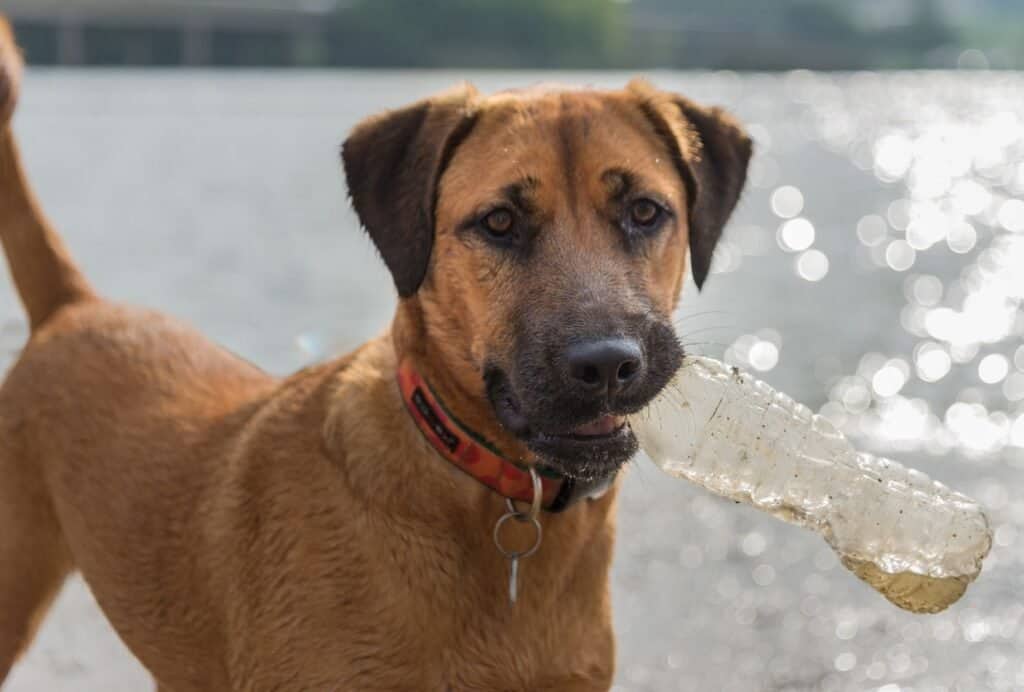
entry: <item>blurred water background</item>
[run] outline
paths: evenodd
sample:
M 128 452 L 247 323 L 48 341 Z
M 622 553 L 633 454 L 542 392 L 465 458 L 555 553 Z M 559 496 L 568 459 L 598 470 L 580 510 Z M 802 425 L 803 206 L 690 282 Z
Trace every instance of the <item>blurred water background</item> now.
M 753 70 L 820 69 L 868 69 L 968 67 L 1024 68 L 1024 6 L 1017 0 L 657 0 L 263 0 L 4 0 L 3 8 L 12 18 L 29 62 L 42 65 L 217 66 L 221 67 L 284 66 L 575 69 L 727 68 Z
M 613 584 L 619 648 L 617 690 L 799 690 L 964 691 L 1024 689 L 1024 604 L 1019 595 L 1024 546 L 1024 121 L 1024 74 L 1008 72 L 795 73 L 652 72 L 658 86 L 731 108 L 748 126 L 757 143 L 748 189 L 717 253 L 714 274 L 701 294 L 687 284 L 677 324 L 689 349 L 738 363 L 834 420 L 863 447 L 890 454 L 981 500 L 991 517 L 996 541 L 985 570 L 960 603 L 938 616 L 916 616 L 899 611 L 845 571 L 819 538 L 670 479 L 640 460 L 624 483 Z M 38 193 L 90 277 L 106 295 L 172 312 L 271 372 L 282 373 L 351 348 L 385 328 L 395 303 L 390 280 L 348 207 L 336 151 L 357 119 L 469 78 L 485 91 L 554 80 L 576 85 L 620 87 L 629 75 L 616 73 L 438 72 L 105 72 L 32 69 L 15 124 Z M 149 689 L 150 680 L 113 634 L 78 577 L 72 579 L 31 650 L 5 687 L 12 692 Z M 25 338 L 22 313 L 5 279 L 0 290 L 0 335 L 9 353 Z

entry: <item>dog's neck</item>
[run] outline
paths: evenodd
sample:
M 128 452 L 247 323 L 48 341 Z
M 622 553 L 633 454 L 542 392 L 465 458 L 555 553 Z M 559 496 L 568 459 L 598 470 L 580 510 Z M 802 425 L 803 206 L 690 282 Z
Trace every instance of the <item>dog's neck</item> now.
M 453 466 L 506 499 L 522 501 L 555 512 L 563 511 L 582 499 L 592 499 L 602 496 L 614 480 L 616 473 L 588 479 L 572 477 L 549 467 L 529 453 L 523 453 L 521 442 L 509 436 L 490 412 L 492 408 L 482 391 L 474 396 L 450 372 L 432 365 L 440 361 L 428 349 L 438 340 L 426 338 L 416 312 L 403 302 L 392 330 L 392 344 L 395 354 L 396 380 L 408 415 L 428 443 Z M 443 384 L 463 405 L 457 409 L 437 389 Z M 467 425 L 464 421 L 471 415 L 483 424 L 490 434 L 481 434 L 481 428 Z M 507 449 L 516 449 L 516 454 L 508 455 Z
M 515 608 L 509 605 L 511 563 L 495 544 L 495 524 L 508 512 L 505 501 L 491 489 L 447 462 L 428 444 L 406 406 L 396 377 L 401 358 L 409 353 L 394 346 L 403 337 L 392 332 L 371 341 L 332 368 L 324 433 L 325 452 L 339 461 L 339 471 L 355 517 L 376 529 L 371 536 L 375 551 L 395 559 L 396 570 L 402 574 L 402 588 L 411 589 L 426 602 L 442 593 L 452 598 L 429 616 L 433 627 L 468 626 L 481 636 L 496 638 L 501 648 L 519 652 L 524 642 L 573 640 L 578 635 L 583 643 L 610 636 L 608 570 L 612 556 L 616 483 L 596 501 L 580 502 L 560 514 L 540 513 L 543 538 L 535 553 L 524 559 L 517 587 L 519 600 Z M 506 521 L 500 542 L 508 549 L 525 551 L 537 539 L 529 521 Z M 437 385 L 450 399 L 457 389 L 440 378 Z M 471 419 L 471 411 L 460 408 L 458 414 Z M 518 508 L 525 511 L 529 505 L 518 502 Z
M 572 497 L 576 481 L 538 465 L 529 466 L 526 462 L 509 460 L 491 443 L 464 425 L 455 415 L 450 412 L 429 384 L 408 360 L 398 363 L 397 379 L 406 409 L 424 437 L 441 456 L 454 466 L 504 497 L 532 504 L 536 498 L 543 506 L 552 510 L 564 508 Z
M 412 302 L 401 301 L 392 324 L 391 336 L 397 364 L 405 363 L 412 367 L 431 388 L 444 405 L 462 425 L 490 443 L 505 458 L 518 463 L 529 463 L 533 455 L 520 440 L 511 434 L 499 423 L 483 390 L 482 379 L 475 377 L 467 378 L 477 383 L 475 388 L 452 372 L 451 357 L 441 353 L 437 341 L 428 335 L 420 313 Z

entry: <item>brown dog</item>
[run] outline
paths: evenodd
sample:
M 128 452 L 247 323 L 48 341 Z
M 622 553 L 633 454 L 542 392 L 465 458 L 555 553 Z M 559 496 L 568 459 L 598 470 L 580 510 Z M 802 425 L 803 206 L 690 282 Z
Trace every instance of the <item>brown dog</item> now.
M 483 97 L 467 87 L 362 122 L 345 143 L 342 156 L 354 207 L 393 276 L 401 299 L 390 331 L 344 357 L 278 381 L 164 316 L 107 302 L 93 293 L 38 208 L 25 180 L 8 120 L 17 92 L 17 53 L 5 28 L 0 35 L 0 236 L 32 327 L 31 338 L 0 390 L 0 682 L 26 644 L 69 571 L 80 569 L 117 633 L 166 690 L 607 690 L 615 662 L 607 577 L 613 544 L 615 475 L 637 447 L 623 416 L 640 409 L 663 387 L 682 357 L 671 326 L 689 248 L 697 285 L 706 277 L 714 245 L 741 191 L 751 146 L 731 118 L 635 81 L 619 92 L 534 90 Z M 539 541 L 537 552 L 519 560 L 518 601 L 509 604 L 510 562 L 497 548 L 524 550 Z M 548 511 L 530 521 L 535 477 Z M 519 499 L 514 520 L 495 525 L 508 509 L 502 495 Z

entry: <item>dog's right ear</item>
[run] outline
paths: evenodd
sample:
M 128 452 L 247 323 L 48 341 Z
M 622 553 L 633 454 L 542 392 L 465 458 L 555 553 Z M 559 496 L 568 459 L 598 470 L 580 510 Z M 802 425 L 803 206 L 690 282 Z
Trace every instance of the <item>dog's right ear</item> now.
M 689 208 L 689 243 L 693 278 L 699 290 L 709 274 L 714 249 L 743 189 L 752 152 L 752 140 L 735 119 L 720 108 L 704 108 L 681 96 L 659 91 L 643 80 L 632 80 L 626 89 L 638 99 L 639 106 L 673 155 L 674 162 L 687 188 Z
M 350 196 L 357 215 L 376 246 L 391 273 L 399 294 L 402 298 L 414 295 L 426 276 L 434 239 L 435 209 L 438 183 L 457 146 L 469 133 L 475 120 L 474 104 L 476 92 L 469 84 L 403 108 L 369 118 L 358 124 L 342 146 L 342 158 Z

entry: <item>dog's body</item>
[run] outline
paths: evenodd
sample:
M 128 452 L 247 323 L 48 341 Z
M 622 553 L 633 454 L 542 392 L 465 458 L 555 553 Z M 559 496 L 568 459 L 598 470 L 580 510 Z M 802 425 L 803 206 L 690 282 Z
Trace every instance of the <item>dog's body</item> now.
M 36 607 L 57 588 L 74 559 L 118 633 L 158 680 L 170 690 L 569 689 L 574 680 L 596 690 L 608 686 L 613 658 L 606 581 L 612 539 L 611 496 L 545 523 L 545 546 L 525 568 L 522 601 L 512 610 L 504 595 L 507 566 L 491 544 L 491 528 L 503 508 L 489 490 L 441 465 L 408 421 L 394 383 L 394 350 L 386 338 L 371 342 L 343 361 L 308 370 L 279 383 L 162 316 L 88 301 L 62 309 L 33 339 L 0 396 L 5 487 L 20 489 L 15 506 L 4 505 L 6 538 L 21 541 L 18 573 L 4 572 L 2 613 Z M 86 437 L 53 434 L 71 427 L 89 431 Z M 83 367 L 66 368 L 68 357 Z M 92 393 L 83 407 L 80 392 Z
M 506 508 L 500 496 L 440 458 L 410 418 L 394 377 L 401 361 L 410 359 L 466 423 L 516 458 L 587 470 L 620 463 L 632 452 L 621 428 L 599 439 L 577 434 L 599 412 L 605 421 L 644 405 L 674 367 L 650 354 L 677 299 L 686 252 L 686 223 L 671 221 L 654 249 L 633 252 L 629 272 L 616 274 L 617 245 L 586 236 L 587 261 L 562 250 L 559 264 L 573 280 L 606 272 L 573 301 L 591 307 L 609 302 L 606 283 L 625 296 L 628 315 L 653 314 L 657 325 L 644 327 L 642 373 L 653 382 L 633 385 L 619 362 L 621 403 L 599 403 L 566 425 L 574 434 L 537 433 L 536 398 L 519 372 L 562 357 L 530 354 L 520 304 L 502 313 L 496 302 L 510 287 L 473 285 L 555 250 L 531 249 L 531 259 L 502 259 L 483 267 L 479 242 L 453 232 L 470 201 L 459 185 L 485 186 L 489 174 L 474 157 L 494 147 L 507 127 L 480 106 L 471 125 L 446 122 L 466 115 L 465 94 L 397 112 L 360 127 L 346 145 L 345 162 L 355 206 L 393 274 L 403 298 L 391 330 L 345 357 L 279 381 L 160 314 L 116 306 L 94 295 L 34 202 L 22 172 L 8 119 L 17 90 L 15 53 L 0 25 L 0 234 L 32 326 L 31 339 L 0 390 L 0 682 L 25 645 L 69 571 L 80 570 L 116 631 L 166 690 L 606 690 L 615 664 L 607 575 L 613 548 L 615 489 L 543 519 L 543 546 L 523 563 L 518 604 L 507 602 L 508 563 L 496 550 L 491 531 Z M 695 270 L 706 274 L 711 248 L 742 187 L 742 171 L 710 181 L 693 160 L 695 184 L 681 180 L 673 164 L 693 154 L 660 141 L 683 128 L 656 120 L 628 143 L 631 151 L 661 152 L 665 205 L 688 208 Z M 411 193 L 436 217 L 436 231 L 423 247 L 389 238 L 388 214 L 402 215 Z M 579 95 L 583 140 L 590 136 L 588 115 L 639 96 Z M 506 96 L 491 108 L 546 109 L 553 96 Z M 396 165 L 387 149 L 395 139 L 404 152 L 434 137 L 444 144 Z M 693 200 L 697 190 L 724 184 L 723 214 Z M 530 299 L 553 306 L 567 300 L 565 284 L 535 289 Z M 750 143 L 728 122 L 739 166 L 745 170 Z M 530 542 L 530 525 L 510 522 L 508 542 Z M 495 238 L 506 236 L 505 217 L 485 216 Z M 408 175 L 423 176 L 429 191 L 404 192 Z M 382 208 L 376 197 L 393 179 L 398 196 Z M 715 154 L 714 132 L 692 124 L 704 137 L 707 156 Z M 712 223 L 714 239 L 694 234 L 694 223 Z M 562 131 L 563 154 L 583 156 Z M 423 221 L 420 211 L 400 219 L 406 229 Z M 544 175 L 527 172 L 532 187 L 544 189 Z M 645 223 L 651 211 L 641 205 L 629 213 Z M 542 195 L 521 207 L 546 209 Z M 623 317 L 615 333 L 628 333 L 633 323 Z M 642 108 L 628 122 L 643 121 Z

